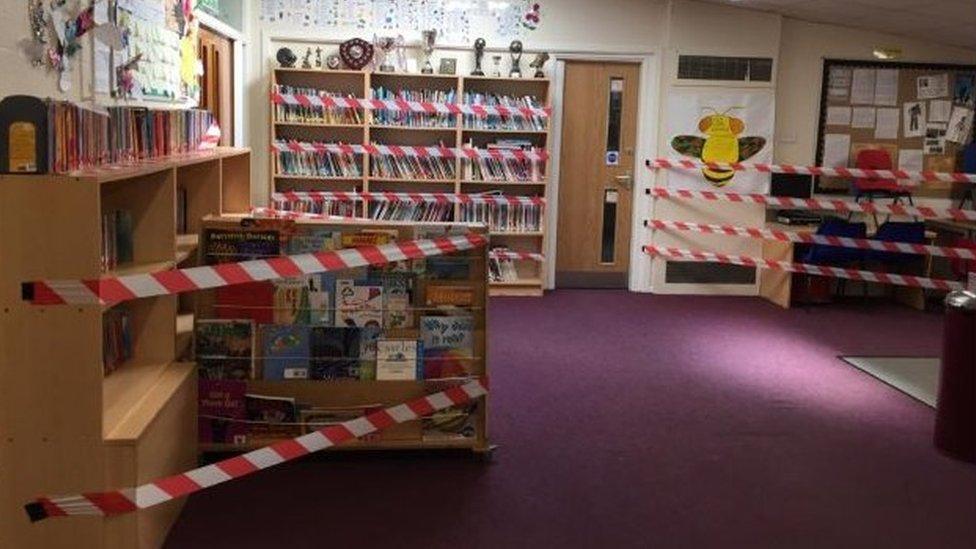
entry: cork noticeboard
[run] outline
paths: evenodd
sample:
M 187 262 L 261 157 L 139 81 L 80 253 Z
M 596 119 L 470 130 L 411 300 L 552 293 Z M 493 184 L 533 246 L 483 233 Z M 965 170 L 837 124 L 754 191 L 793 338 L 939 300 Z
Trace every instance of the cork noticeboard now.
M 976 104 L 976 65 L 952 65 L 825 59 L 824 63 L 817 145 L 816 165 L 832 167 L 840 166 L 855 167 L 858 152 L 865 149 L 879 149 L 888 152 L 894 167 L 914 171 L 926 170 L 948 172 L 957 171 L 962 149 L 973 140 L 976 127 L 973 121 Z M 843 178 L 821 177 L 816 180 L 816 193 L 847 193 L 852 181 Z M 951 196 L 951 183 L 934 182 L 925 184 L 915 193 L 922 196 L 943 197 Z

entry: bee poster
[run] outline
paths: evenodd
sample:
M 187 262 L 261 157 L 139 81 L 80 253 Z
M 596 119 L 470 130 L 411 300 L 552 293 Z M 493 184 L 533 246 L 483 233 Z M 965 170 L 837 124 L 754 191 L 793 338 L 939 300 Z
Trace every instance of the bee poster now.
M 690 158 L 707 162 L 733 163 L 738 162 L 771 163 L 775 106 L 772 92 L 765 90 L 718 91 L 676 88 L 672 90 L 668 104 L 668 137 L 665 145 L 671 158 Z M 729 192 L 767 194 L 771 175 L 757 172 L 706 168 L 698 171 L 673 170 L 667 175 L 670 189 L 719 190 Z

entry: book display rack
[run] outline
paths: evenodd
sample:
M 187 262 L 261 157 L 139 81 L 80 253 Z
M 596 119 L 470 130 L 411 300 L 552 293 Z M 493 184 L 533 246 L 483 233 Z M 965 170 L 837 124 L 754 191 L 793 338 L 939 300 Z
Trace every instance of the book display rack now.
M 200 220 L 205 214 L 248 211 L 250 199 L 250 151 L 220 147 L 213 151 L 157 158 L 55 175 L 0 175 L 0 289 L 0 486 L 0 547 L 115 547 L 160 546 L 183 501 L 179 500 L 142 511 L 105 519 L 29 524 L 23 517 L 23 504 L 40 493 L 132 486 L 194 467 L 197 458 L 195 405 L 197 390 L 195 365 L 185 361 L 192 339 L 192 302 L 174 295 L 135 300 L 108 307 L 93 305 L 34 306 L 23 299 L 21 283 L 41 279 L 96 279 L 102 275 L 149 273 L 195 262 Z
M 410 146 L 542 151 L 548 147 L 550 121 L 546 111 L 550 101 L 550 81 L 543 79 L 414 74 L 289 68 L 276 68 L 272 75 L 271 143 L 324 143 L 328 144 Z M 308 203 L 292 199 L 276 199 L 275 193 L 290 191 L 386 191 L 478 194 L 485 193 L 545 197 L 547 193 L 547 161 L 509 158 L 442 158 L 433 156 L 277 151 L 271 164 L 270 189 L 274 208 L 377 219 L 395 220 L 479 222 L 489 224 L 492 245 L 509 250 L 542 254 L 546 243 L 546 212 L 542 205 L 465 207 L 461 205 L 336 201 Z M 490 295 L 543 295 L 545 270 L 542 260 L 511 260 L 504 277 L 492 277 L 489 288 Z M 428 109 L 404 108 L 385 109 L 362 101 L 423 102 Z M 506 109 L 513 114 L 489 114 L 460 107 L 492 107 Z M 296 103 L 274 99 L 282 96 L 303 98 Z
M 361 416 L 382 408 L 462 384 L 473 377 L 487 376 L 486 300 L 487 254 L 483 247 L 439 256 L 196 292 L 195 357 L 199 375 L 200 450 L 204 452 L 250 450 Z M 357 220 L 345 222 L 257 219 L 246 216 L 212 216 L 204 220 L 200 237 L 199 261 L 209 264 L 386 244 L 398 241 L 487 232 L 484 225 Z M 488 456 L 486 414 L 487 396 L 467 405 L 451 408 L 336 447 L 341 449 L 468 449 Z

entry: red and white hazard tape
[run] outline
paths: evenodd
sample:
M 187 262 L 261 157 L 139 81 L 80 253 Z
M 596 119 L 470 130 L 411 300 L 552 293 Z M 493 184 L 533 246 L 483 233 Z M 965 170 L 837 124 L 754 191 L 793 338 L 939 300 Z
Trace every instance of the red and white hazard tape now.
M 355 219 L 363 219 L 352 216 L 346 216 L 330 214 L 322 214 L 285 210 L 263 207 L 251 207 L 250 212 L 252 216 L 263 218 L 293 220 L 299 219 L 320 220 L 345 221 Z
M 966 285 L 960 282 L 898 274 L 860 270 L 846 268 L 779 261 L 750 257 L 668 247 L 644 246 L 644 251 L 650 255 L 671 260 L 728 264 L 808 274 L 861 281 L 948 291 L 965 289 Z
M 292 94 L 272 92 L 271 99 L 273 104 L 299 105 L 306 107 L 329 108 L 358 108 L 372 110 L 392 110 L 436 114 L 462 114 L 483 117 L 491 115 L 514 117 L 550 117 L 552 108 L 542 107 L 514 107 L 499 105 L 462 104 L 410 101 L 398 99 L 388 100 L 323 96 L 311 94 Z
M 286 440 L 209 465 L 147 483 L 137 487 L 102 492 L 40 497 L 25 506 L 31 521 L 74 515 L 90 515 L 107 516 L 123 514 L 155 506 L 231 480 L 299 458 L 387 428 L 394 425 L 416 420 L 440 410 L 469 402 L 488 394 L 486 379 L 468 381 L 458 386 L 363 416 L 359 418 L 323 428 L 295 438 Z
M 216 123 L 211 123 L 206 132 L 203 136 L 197 148 L 199 150 L 211 150 L 216 148 L 219 143 L 221 136 L 221 131 L 219 127 Z
M 902 170 L 878 170 L 840 167 L 800 166 L 780 164 L 707 162 L 700 160 L 657 158 L 646 161 L 646 165 L 652 169 L 668 169 L 699 170 L 705 168 L 716 170 L 751 171 L 766 173 L 802 174 L 814 176 L 828 176 L 848 178 L 894 179 L 917 182 L 931 182 L 935 181 L 963 183 L 967 182 L 976 183 L 976 174 L 968 173 L 955 173 L 924 171 L 919 172 Z
M 649 220 L 647 226 L 654 229 L 698 232 L 705 234 L 717 234 L 733 236 L 741 236 L 757 239 L 809 244 L 819 244 L 828 246 L 920 255 L 937 256 L 957 259 L 976 260 L 976 251 L 965 248 L 944 247 L 910 243 L 820 235 L 808 232 L 790 232 L 786 231 L 739 227 L 730 225 L 703 224 L 677 221 Z
M 504 160 L 508 159 L 534 161 L 546 161 L 549 153 L 545 150 L 497 149 L 482 149 L 462 147 L 388 145 L 328 143 L 289 141 L 275 141 L 272 145 L 272 150 L 278 152 L 357 154 L 446 158 L 491 159 Z
M 384 192 L 306 191 L 285 191 L 273 193 L 271 197 L 272 201 L 306 201 L 315 202 L 338 201 L 358 201 L 362 200 L 378 202 L 386 201 L 393 202 L 432 202 L 469 204 L 474 203 L 518 205 L 545 205 L 545 197 L 486 194 L 426 193 L 406 192 Z
M 484 246 L 487 242 L 485 237 L 475 233 L 431 239 L 403 241 L 377 246 L 368 246 L 307 254 L 289 255 L 272 258 L 114 277 L 108 277 L 92 280 L 52 280 L 29 282 L 25 284 L 25 298 L 35 305 L 78 304 L 94 304 L 109 305 L 134 299 L 174 294 L 259 281 L 273 280 L 372 265 L 381 265 L 393 262 L 441 255 Z
M 762 204 L 768 206 L 795 209 L 807 209 L 837 211 L 846 213 L 855 212 L 886 214 L 934 219 L 939 218 L 948 218 L 956 220 L 976 220 L 976 211 L 968 210 L 905 206 L 900 204 L 882 204 L 870 202 L 859 203 L 832 199 L 803 199 L 784 197 L 776 197 L 759 194 L 745 194 L 684 190 L 670 190 L 663 188 L 648 189 L 648 193 L 657 198 L 674 199 L 694 199 L 710 201 L 720 201 Z
M 491 250 L 488 254 L 490 259 L 507 260 L 528 260 L 540 262 L 545 262 L 545 257 L 543 254 L 534 252 L 528 252 L 509 250 Z

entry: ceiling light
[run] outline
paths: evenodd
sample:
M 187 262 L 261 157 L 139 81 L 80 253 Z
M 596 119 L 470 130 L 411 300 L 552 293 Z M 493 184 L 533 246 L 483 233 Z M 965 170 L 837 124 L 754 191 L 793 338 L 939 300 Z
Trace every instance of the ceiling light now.
M 899 48 L 874 48 L 873 53 L 874 57 L 881 60 L 894 60 L 900 58 L 902 55 L 902 50 Z

